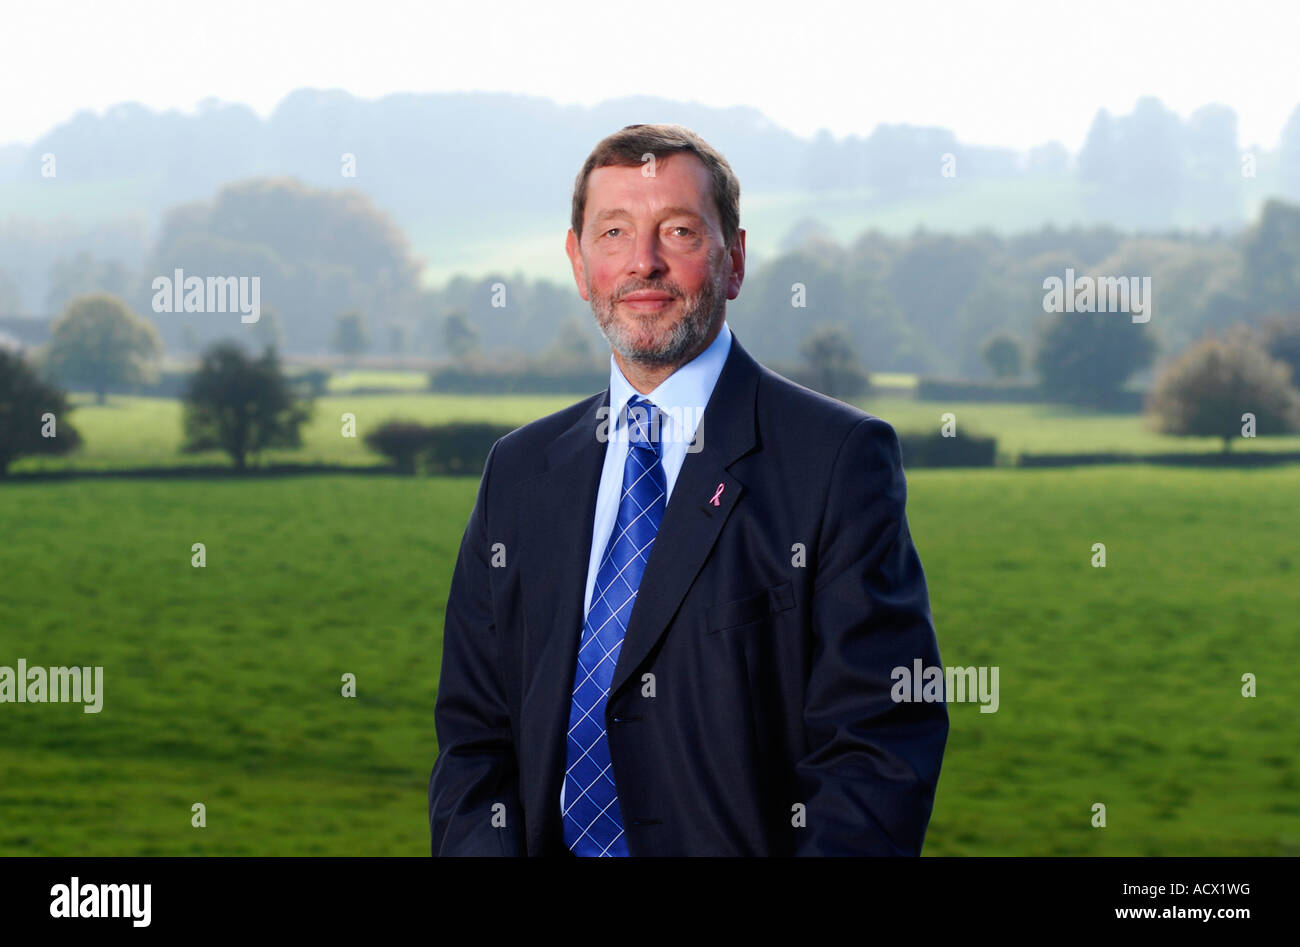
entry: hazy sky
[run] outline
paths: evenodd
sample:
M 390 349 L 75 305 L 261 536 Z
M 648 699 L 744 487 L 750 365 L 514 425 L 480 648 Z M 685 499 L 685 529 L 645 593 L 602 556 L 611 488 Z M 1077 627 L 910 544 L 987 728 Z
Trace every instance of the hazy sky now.
M 597 0 L 437 2 L 390 0 L 262 0 L 79 2 L 7 3 L 0 24 L 0 143 L 28 142 L 77 111 L 128 101 L 188 111 L 206 97 L 243 102 L 265 117 L 287 92 L 299 87 L 342 88 L 367 99 L 398 91 L 492 90 L 543 95 L 564 103 L 589 104 L 629 94 L 649 94 L 719 106 L 750 105 L 799 135 L 867 133 L 880 121 L 947 126 L 967 143 L 1025 147 L 1055 138 L 1076 151 L 1098 107 L 1127 113 L 1139 95 L 1154 94 L 1183 116 L 1202 104 L 1221 101 L 1238 111 L 1242 145 L 1274 146 L 1286 118 L 1300 102 L 1299 3 L 1281 2 L 1005 2 L 779 2 L 780 15 L 758 14 L 763 2 Z

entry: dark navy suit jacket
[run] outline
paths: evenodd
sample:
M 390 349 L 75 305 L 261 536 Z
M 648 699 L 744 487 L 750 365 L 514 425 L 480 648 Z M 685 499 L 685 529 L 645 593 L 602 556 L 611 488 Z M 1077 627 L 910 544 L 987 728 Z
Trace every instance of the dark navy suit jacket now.
M 631 856 L 719 855 L 918 855 L 929 820 L 948 729 L 946 704 L 892 701 L 893 668 L 940 665 L 927 588 L 905 515 L 906 488 L 897 435 L 886 421 L 804 388 L 757 364 L 733 335 L 731 349 L 700 423 L 697 452 L 687 453 L 651 552 L 612 681 L 605 721 L 622 819 Z M 490 451 L 450 585 L 435 720 L 440 752 L 431 774 L 427 798 L 434 855 L 565 855 L 559 806 L 573 679 L 580 637 L 595 504 L 606 445 L 597 435 L 608 390 L 503 436 Z

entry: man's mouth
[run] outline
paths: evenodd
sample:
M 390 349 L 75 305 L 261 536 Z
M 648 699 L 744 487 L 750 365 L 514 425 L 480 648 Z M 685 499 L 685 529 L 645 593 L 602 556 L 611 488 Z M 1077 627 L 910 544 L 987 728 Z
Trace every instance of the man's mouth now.
M 674 301 L 674 297 L 666 293 L 654 292 L 636 292 L 625 297 L 620 301 L 631 310 L 642 312 L 653 312 L 663 309 Z

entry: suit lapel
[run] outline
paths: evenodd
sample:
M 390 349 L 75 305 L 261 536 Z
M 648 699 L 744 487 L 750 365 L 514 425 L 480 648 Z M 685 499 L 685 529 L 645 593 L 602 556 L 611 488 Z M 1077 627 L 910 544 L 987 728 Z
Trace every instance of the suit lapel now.
M 712 549 L 721 530 L 745 487 L 727 468 L 756 444 L 755 401 L 758 373 L 756 364 L 733 335 L 730 352 L 705 408 L 697 434 L 698 451 L 686 454 L 643 574 L 611 684 L 610 699 L 616 695 L 658 643 Z
M 522 696 L 521 744 L 537 748 L 543 769 L 534 785 L 538 794 L 524 801 L 534 813 L 527 821 L 529 851 L 544 853 L 563 846 L 559 806 L 573 678 L 584 617 L 583 608 L 597 493 L 607 446 L 596 438 L 601 409 L 608 406 L 609 390 L 593 399 L 581 418 L 547 449 L 548 470 L 523 483 L 517 516 L 530 526 L 522 532 L 521 569 L 526 637 L 524 650 L 525 690 Z

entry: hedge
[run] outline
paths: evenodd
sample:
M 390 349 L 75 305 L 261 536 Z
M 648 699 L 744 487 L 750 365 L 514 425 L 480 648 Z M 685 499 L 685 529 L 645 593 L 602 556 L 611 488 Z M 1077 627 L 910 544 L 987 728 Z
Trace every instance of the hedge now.
M 391 420 L 383 423 L 366 435 L 364 439 L 368 447 L 388 458 L 397 470 L 404 473 L 413 473 L 419 470 L 432 474 L 480 476 L 488 454 L 495 442 L 515 429 L 509 426 L 478 422 L 458 422 L 429 426 L 414 421 Z
M 532 364 L 523 366 L 506 364 L 501 366 L 478 366 L 448 365 L 430 372 L 429 389 L 436 392 L 472 394 L 568 394 L 595 393 L 607 387 L 609 382 L 609 367 L 548 367 Z
M 1199 453 L 1138 454 L 1111 452 L 1102 452 L 1071 454 L 1021 454 L 1018 460 L 1018 467 L 1045 467 L 1102 464 L 1159 464 L 1177 466 L 1251 467 L 1269 466 L 1300 461 L 1300 452 L 1268 452 L 1262 451 L 1240 452 L 1219 452 L 1208 451 Z
M 996 437 L 968 434 L 946 437 L 938 432 L 927 434 L 899 433 L 900 446 L 904 467 L 981 467 L 994 466 L 996 459 Z
M 1062 399 L 1049 395 L 1036 385 L 1014 382 L 956 380 L 922 377 L 917 381 L 916 400 L 946 402 L 1062 403 Z M 1143 409 L 1145 392 L 1122 390 L 1110 396 L 1101 405 L 1081 405 L 1115 412 L 1140 413 Z

